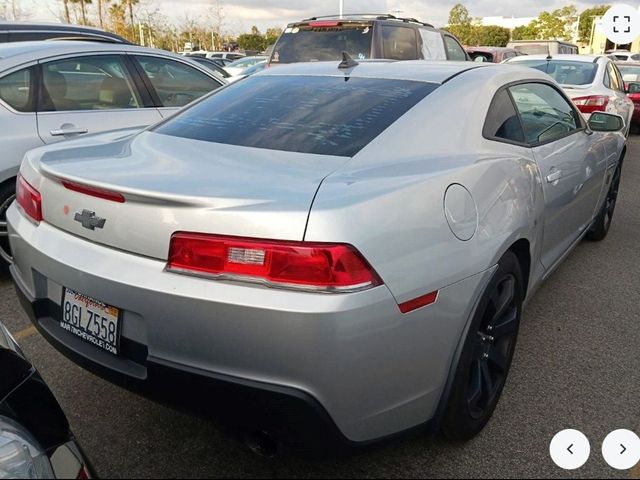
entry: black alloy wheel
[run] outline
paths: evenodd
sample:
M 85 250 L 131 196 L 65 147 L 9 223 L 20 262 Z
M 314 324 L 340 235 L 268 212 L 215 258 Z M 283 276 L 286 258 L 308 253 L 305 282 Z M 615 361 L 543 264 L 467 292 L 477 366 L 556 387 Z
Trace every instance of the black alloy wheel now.
M 462 441 L 471 439 L 481 431 L 490 419 L 497 405 L 506 381 L 513 357 L 518 333 L 524 297 L 523 277 L 519 261 L 515 254 L 509 250 L 500 260 L 496 269 L 480 300 L 467 334 L 457 367 L 446 409 L 442 419 L 442 431 L 449 440 Z

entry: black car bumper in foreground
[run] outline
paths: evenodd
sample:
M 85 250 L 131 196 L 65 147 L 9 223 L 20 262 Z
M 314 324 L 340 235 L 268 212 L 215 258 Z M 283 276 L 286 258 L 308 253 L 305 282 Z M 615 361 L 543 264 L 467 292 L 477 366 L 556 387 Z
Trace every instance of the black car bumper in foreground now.
M 8 466 L 0 464 L 0 473 L 7 466 L 9 475 L 28 474 L 37 476 L 42 475 L 47 478 L 52 475 L 56 478 L 94 478 L 93 470 L 71 433 L 67 419 L 55 398 L 39 374 L 26 358 L 4 327 L 0 323 L 0 443 L 8 443 L 8 447 L 17 442 L 30 453 L 22 456 L 21 467 L 16 466 L 15 457 Z M 28 448 L 35 448 L 39 451 L 37 457 L 32 457 L 35 453 Z M 35 458 L 40 458 L 36 464 L 27 465 Z M 6 435 L 5 442 L 1 439 Z M 17 473 L 16 468 L 22 468 Z

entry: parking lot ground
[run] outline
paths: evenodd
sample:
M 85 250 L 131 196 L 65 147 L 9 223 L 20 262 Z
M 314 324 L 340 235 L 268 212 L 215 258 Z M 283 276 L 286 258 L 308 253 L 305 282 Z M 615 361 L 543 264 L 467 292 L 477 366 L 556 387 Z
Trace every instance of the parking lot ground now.
M 20 340 L 23 347 L 59 399 L 70 420 L 73 429 L 101 477 L 364 477 L 491 477 L 624 478 L 640 476 L 640 470 L 621 472 L 608 468 L 599 451 L 606 434 L 621 427 L 638 431 L 640 424 L 640 182 L 640 136 L 631 137 L 618 205 L 610 235 L 603 243 L 583 242 L 539 291 L 526 308 L 513 366 L 503 397 L 489 426 L 475 439 L 462 445 L 415 434 L 335 460 L 312 460 L 290 455 L 269 459 L 254 455 L 215 423 L 159 405 L 107 383 L 67 361 L 34 332 L 19 306 L 8 276 L 0 278 L 0 319 Z M 583 469 L 566 473 L 553 464 L 547 452 L 553 434 L 567 427 L 583 431 L 591 441 L 591 457 Z

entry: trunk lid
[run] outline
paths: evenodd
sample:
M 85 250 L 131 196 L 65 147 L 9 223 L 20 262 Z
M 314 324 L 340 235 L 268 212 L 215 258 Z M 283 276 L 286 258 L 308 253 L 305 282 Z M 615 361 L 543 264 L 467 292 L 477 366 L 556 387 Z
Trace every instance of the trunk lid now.
M 220 144 L 180 138 L 149 132 L 144 132 L 134 137 L 106 142 L 43 149 L 29 163 L 42 174 L 35 186 L 41 192 L 44 221 L 75 235 L 125 251 L 163 260 L 167 258 L 171 235 L 178 231 L 212 233 L 260 238 L 295 240 L 303 240 L 309 210 L 316 192 L 323 178 L 344 164 L 350 158 L 269 150 Z M 124 203 L 97 197 L 66 188 L 62 180 L 121 194 L 126 198 Z M 91 228 L 92 213 L 95 220 L 105 219 L 103 227 Z

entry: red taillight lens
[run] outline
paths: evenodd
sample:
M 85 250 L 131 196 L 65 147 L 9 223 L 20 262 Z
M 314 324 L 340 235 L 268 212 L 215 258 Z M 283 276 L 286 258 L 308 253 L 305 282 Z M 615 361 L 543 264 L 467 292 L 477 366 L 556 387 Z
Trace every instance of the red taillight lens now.
M 94 187 L 89 186 L 67 181 L 63 180 L 61 183 L 66 189 L 70 190 L 87 195 L 119 203 L 124 203 L 125 199 L 123 195 L 119 193 Z
M 43 217 L 42 218 L 41 196 L 39 192 L 34 188 L 19 174 L 17 178 L 16 189 L 16 199 L 17 203 L 23 212 L 34 221 L 38 223 L 42 221 Z
M 333 291 L 340 292 L 362 290 L 382 284 L 381 280 L 373 269 L 357 250 L 350 245 L 284 241 L 275 241 L 192 233 L 177 233 L 172 236 L 167 268 L 169 271 L 264 283 L 274 286 L 297 288 L 319 291 Z
M 607 107 L 609 101 L 609 97 L 605 96 L 587 96 L 583 97 L 572 98 L 574 103 L 582 113 L 592 113 L 596 111 L 605 111 Z

